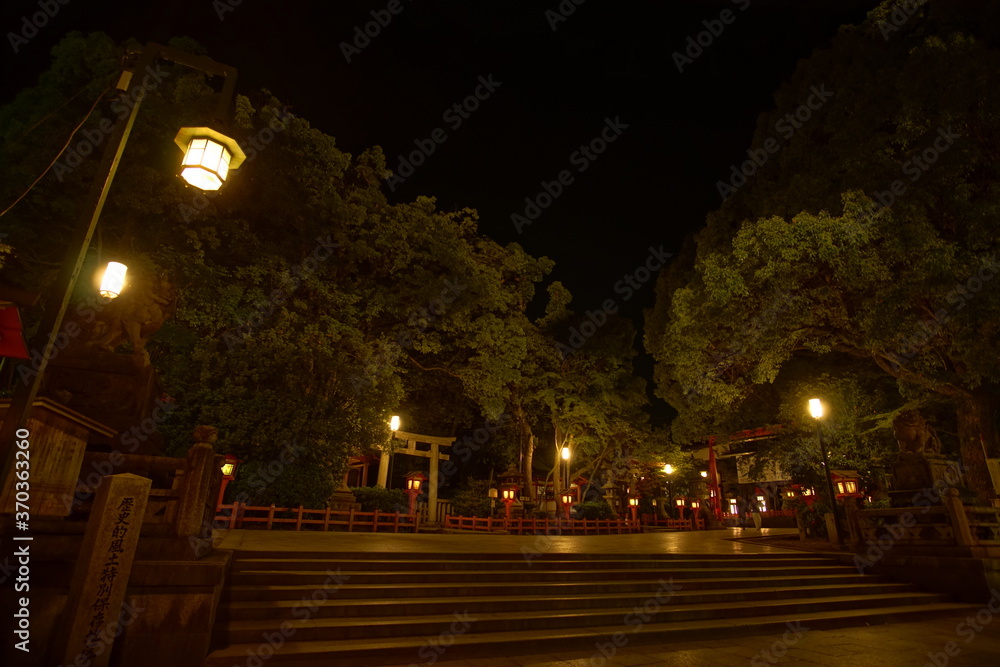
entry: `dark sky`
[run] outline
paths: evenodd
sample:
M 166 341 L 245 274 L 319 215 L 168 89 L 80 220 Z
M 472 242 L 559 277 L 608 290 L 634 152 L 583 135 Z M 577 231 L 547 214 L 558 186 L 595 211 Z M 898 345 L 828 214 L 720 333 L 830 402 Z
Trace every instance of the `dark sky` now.
M 4 77 L 1 104 L 48 68 L 50 47 L 71 30 L 107 32 L 117 40 L 166 41 L 173 36 L 190 36 L 206 46 L 211 57 L 239 69 L 239 91 L 268 88 L 296 114 L 335 138 L 343 149 L 353 153 L 375 144 L 384 147 L 390 169 L 439 127 L 447 137 L 389 197 L 400 201 L 433 194 L 444 209 L 469 206 L 480 210 L 482 231 L 502 243 L 518 241 L 530 254 L 550 256 L 558 265 L 554 276 L 572 289 L 577 310 L 593 309 L 611 297 L 641 326 L 640 311 L 653 303 L 653 279 L 626 301 L 614 285 L 645 262 L 651 246 L 676 254 L 685 235 L 702 224 L 706 213 L 721 204 L 715 184 L 745 155 L 758 114 L 771 108 L 773 94 L 801 58 L 827 45 L 842 23 L 859 23 L 878 0 L 661 0 L 654 2 L 543 0 L 398 0 L 399 14 L 387 14 L 388 0 L 287 0 L 282 2 L 213 0 L 158 2 L 70 0 L 15 55 L 8 33 L 23 31 L 22 17 L 40 12 L 38 0 L 5 0 L 2 12 Z M 510 219 L 565 169 L 574 179 L 535 221 L 518 233 Z M 592 162 L 573 153 L 599 136 L 609 117 L 629 126 Z M 490 77 L 500 84 L 466 119 L 444 113 L 477 90 L 479 77 Z M 355 40 L 355 29 L 373 21 L 373 10 L 391 18 L 348 63 L 340 45 Z M 672 56 L 709 27 L 720 28 L 700 54 L 679 73 Z M 561 6 L 575 10 L 552 28 L 551 17 Z M 718 21 L 723 10 L 731 12 L 729 25 Z

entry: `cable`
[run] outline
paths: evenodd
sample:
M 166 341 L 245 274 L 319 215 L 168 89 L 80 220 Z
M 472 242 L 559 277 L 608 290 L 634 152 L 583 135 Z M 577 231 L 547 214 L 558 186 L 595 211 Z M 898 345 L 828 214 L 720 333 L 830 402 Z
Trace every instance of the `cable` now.
M 16 200 L 0 213 L 0 218 L 11 210 L 20 200 L 24 198 L 37 183 L 48 173 L 71 143 L 75 135 L 93 112 L 96 107 L 108 91 L 112 89 L 112 86 L 108 86 L 97 98 L 85 116 L 75 128 L 65 143 L 57 154 L 45 169 L 25 191 Z
M 10 141 L 11 144 L 17 143 L 46 120 L 51 117 L 85 91 L 91 85 L 88 83 L 66 100 L 58 107 L 41 118 L 33 125 L 17 137 Z

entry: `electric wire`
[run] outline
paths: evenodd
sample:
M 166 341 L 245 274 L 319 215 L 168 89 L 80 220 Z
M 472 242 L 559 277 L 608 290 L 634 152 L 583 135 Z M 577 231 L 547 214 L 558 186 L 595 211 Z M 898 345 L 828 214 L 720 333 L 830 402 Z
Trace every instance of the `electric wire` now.
M 60 150 L 40 175 L 28 187 L 24 192 L 5 209 L 0 214 L 0 218 L 4 215 L 20 202 L 41 180 L 52 168 L 63 153 L 69 146 L 76 134 L 88 119 L 100 102 L 113 87 L 109 85 L 95 100 L 85 116 L 76 126 Z

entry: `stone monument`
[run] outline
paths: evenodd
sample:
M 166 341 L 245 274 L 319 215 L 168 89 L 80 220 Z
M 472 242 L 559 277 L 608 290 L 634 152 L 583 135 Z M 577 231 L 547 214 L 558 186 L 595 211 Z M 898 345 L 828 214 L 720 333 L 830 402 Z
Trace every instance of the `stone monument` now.
M 892 507 L 905 507 L 914 505 L 914 499 L 927 499 L 933 504 L 941 504 L 944 491 L 961 483 L 960 467 L 957 462 L 951 461 L 941 454 L 941 443 L 934 429 L 917 410 L 908 410 L 900 413 L 893 421 L 893 431 L 900 448 L 899 458 L 893 467 L 894 489 L 889 492 Z

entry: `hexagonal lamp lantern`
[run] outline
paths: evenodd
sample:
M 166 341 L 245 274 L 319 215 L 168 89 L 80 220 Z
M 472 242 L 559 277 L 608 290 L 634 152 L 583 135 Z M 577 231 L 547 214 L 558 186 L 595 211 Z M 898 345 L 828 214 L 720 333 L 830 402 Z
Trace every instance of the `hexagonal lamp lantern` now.
M 102 298 L 109 300 L 117 298 L 121 292 L 124 286 L 127 269 L 127 265 L 117 262 L 109 262 L 106 268 L 100 283 L 99 293 Z
M 201 190 L 212 191 L 218 190 L 226 179 L 230 170 L 237 169 L 246 158 L 236 141 L 210 128 L 204 127 L 185 127 L 180 130 L 175 138 L 175 142 L 184 153 L 181 174 L 185 181 Z

